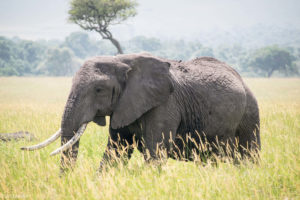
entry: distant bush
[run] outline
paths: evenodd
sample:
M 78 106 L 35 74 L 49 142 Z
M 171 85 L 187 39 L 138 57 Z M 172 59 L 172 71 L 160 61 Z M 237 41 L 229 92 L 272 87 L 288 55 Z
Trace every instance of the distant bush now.
M 300 68 L 300 47 L 294 46 L 272 46 L 256 48 L 251 48 L 236 44 L 234 45 L 221 45 L 213 47 L 205 46 L 198 41 L 172 40 L 164 40 L 150 37 L 138 36 L 122 42 L 125 53 L 134 53 L 144 51 L 150 52 L 154 55 L 165 58 L 179 60 L 188 60 L 204 56 L 214 57 L 234 67 L 237 71 L 246 76 L 268 76 L 273 74 L 277 76 L 299 76 Z M 10 39 L 0 36 L 0 76 L 30 76 L 34 75 L 53 76 L 72 76 L 79 67 L 82 62 L 89 57 L 103 55 L 116 55 L 115 47 L 109 42 L 104 40 L 98 41 L 92 38 L 87 34 L 82 32 L 75 32 L 67 36 L 64 41 L 30 41 L 17 38 Z M 271 68 L 274 69 L 271 73 Z

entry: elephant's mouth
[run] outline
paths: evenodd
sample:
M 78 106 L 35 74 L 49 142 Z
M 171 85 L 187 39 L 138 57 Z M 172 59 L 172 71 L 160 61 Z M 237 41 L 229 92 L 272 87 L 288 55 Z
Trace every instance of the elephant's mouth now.
M 100 126 L 105 126 L 106 124 L 105 114 L 99 110 L 98 110 L 95 115 L 92 121 L 99 125 Z
M 106 125 L 106 121 L 105 116 L 100 116 L 96 115 L 93 120 L 93 122 L 94 122 L 100 126 L 105 126 Z

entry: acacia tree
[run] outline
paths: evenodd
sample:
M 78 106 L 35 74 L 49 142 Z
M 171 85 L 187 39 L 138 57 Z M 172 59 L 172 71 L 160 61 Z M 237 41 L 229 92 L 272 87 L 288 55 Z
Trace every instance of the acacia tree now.
M 119 24 L 127 19 L 136 15 L 136 11 L 135 8 L 137 4 L 134 0 L 71 0 L 71 6 L 69 12 L 70 15 L 68 19 L 78 25 L 85 30 L 94 31 L 98 32 L 102 38 L 111 41 L 113 45 L 117 48 L 119 54 L 123 53 L 120 43 L 113 37 L 111 32 L 108 28 L 112 25 Z
M 284 72 L 287 76 L 289 72 L 292 73 L 298 73 L 296 68 L 293 65 L 293 61 L 295 60 L 294 56 L 284 49 L 279 48 L 276 46 L 269 46 L 271 47 L 267 47 L 259 49 L 255 52 L 252 58 L 249 63 L 250 67 L 258 73 L 262 74 L 266 74 L 265 75 L 270 78 L 274 71 L 280 71 Z

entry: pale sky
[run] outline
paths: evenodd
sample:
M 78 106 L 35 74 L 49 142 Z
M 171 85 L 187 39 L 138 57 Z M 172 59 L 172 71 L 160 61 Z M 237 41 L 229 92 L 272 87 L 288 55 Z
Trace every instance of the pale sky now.
M 113 28 L 113 32 L 119 39 L 128 39 L 137 35 L 171 38 L 191 37 L 195 34 L 205 31 L 223 30 L 225 29 L 229 30 L 235 27 L 248 27 L 257 24 L 261 24 L 281 26 L 290 26 L 296 28 L 300 28 L 300 0 L 138 0 L 138 15 L 125 23 L 117 26 Z M 0 0 L 0 35 L 9 36 L 9 37 L 16 36 L 26 39 L 62 39 L 72 32 L 81 30 L 77 25 L 71 24 L 67 21 L 68 13 L 69 0 Z

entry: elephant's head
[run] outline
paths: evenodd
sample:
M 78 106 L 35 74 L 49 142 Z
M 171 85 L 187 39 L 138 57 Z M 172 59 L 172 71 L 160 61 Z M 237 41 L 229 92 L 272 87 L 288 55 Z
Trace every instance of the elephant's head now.
M 73 79 L 72 87 L 67 101 L 62 119 L 61 128 L 57 133 L 43 143 L 32 147 L 26 147 L 23 149 L 31 150 L 46 146 L 60 136 L 62 140 L 62 147 L 51 154 L 64 152 L 63 156 L 70 158 L 66 150 L 73 146 L 73 158 L 77 156 L 78 142 L 81 134 L 83 134 L 86 124 L 93 121 L 102 126 L 105 126 L 105 116 L 110 116 L 110 125 L 112 129 L 117 129 L 129 125 L 150 109 L 157 106 L 166 101 L 173 90 L 173 85 L 169 71 L 170 63 L 166 62 L 147 54 L 135 54 L 131 55 L 121 55 L 113 57 L 96 57 L 85 62 Z

